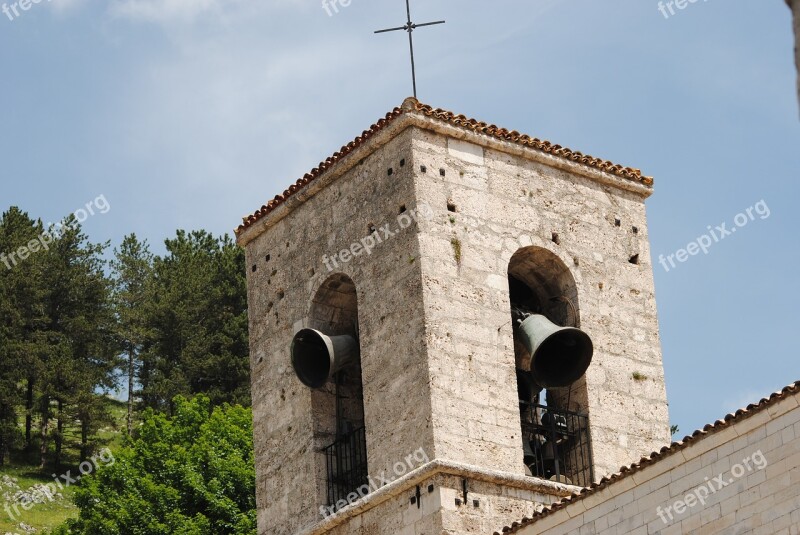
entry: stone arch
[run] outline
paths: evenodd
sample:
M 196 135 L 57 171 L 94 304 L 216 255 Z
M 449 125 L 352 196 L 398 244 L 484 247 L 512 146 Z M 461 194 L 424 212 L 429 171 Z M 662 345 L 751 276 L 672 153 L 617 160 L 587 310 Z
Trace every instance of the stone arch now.
M 541 314 L 560 327 L 580 327 L 580 307 L 577 283 L 570 269 L 553 251 L 537 246 L 529 246 L 517 250 L 509 260 L 508 269 L 509 293 L 512 323 L 514 327 L 514 343 L 520 405 L 520 416 L 523 436 L 524 462 L 529 473 L 538 477 L 550 477 L 547 453 L 552 447 L 534 429 L 540 429 L 545 415 L 566 414 L 559 411 L 587 412 L 588 396 L 585 375 L 570 386 L 543 390 L 532 382 L 529 374 L 531 357 L 516 326 L 518 322 L 532 314 Z M 574 462 L 570 467 L 570 477 L 590 477 L 591 468 L 583 463 Z M 577 450 L 565 452 L 569 459 L 577 459 L 588 445 L 588 437 L 585 445 L 581 444 Z M 527 397 L 532 392 L 536 395 Z
M 366 452 L 363 383 L 360 358 L 356 365 L 340 372 L 321 388 L 312 390 L 311 397 L 315 461 L 318 484 L 318 504 L 325 506 L 331 506 L 362 484 L 366 477 Z M 359 341 L 358 314 L 358 295 L 355 283 L 347 274 L 335 273 L 327 278 L 314 294 L 309 307 L 308 326 L 329 336 L 348 335 Z
M 508 269 L 510 296 L 512 307 L 516 305 L 526 308 L 528 312 L 542 314 L 558 325 L 580 327 L 579 305 L 577 285 L 573 274 L 564 262 L 554 253 L 544 248 L 536 246 L 530 246 L 517 250 L 510 260 Z
M 351 335 L 358 339 L 358 298 L 355 284 L 349 276 L 341 273 L 337 273 L 327 278 L 319 288 L 312 299 L 309 314 L 309 327 L 323 332 L 329 335 Z

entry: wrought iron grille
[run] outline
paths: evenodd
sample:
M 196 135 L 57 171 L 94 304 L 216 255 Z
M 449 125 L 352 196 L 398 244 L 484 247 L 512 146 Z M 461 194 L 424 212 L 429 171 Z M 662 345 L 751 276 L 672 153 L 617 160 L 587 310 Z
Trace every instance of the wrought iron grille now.
M 323 450 L 326 458 L 327 470 L 327 491 L 328 505 L 335 506 L 338 501 L 343 500 L 347 501 L 347 496 L 361 487 L 368 484 L 368 473 L 366 443 L 365 428 L 361 427 L 340 437 L 337 441 Z
M 588 416 L 566 410 L 535 404 L 521 403 L 523 442 L 525 454 L 525 463 L 529 468 L 533 476 L 569 484 L 586 487 L 592 483 L 594 478 L 593 473 L 590 438 L 588 424 Z

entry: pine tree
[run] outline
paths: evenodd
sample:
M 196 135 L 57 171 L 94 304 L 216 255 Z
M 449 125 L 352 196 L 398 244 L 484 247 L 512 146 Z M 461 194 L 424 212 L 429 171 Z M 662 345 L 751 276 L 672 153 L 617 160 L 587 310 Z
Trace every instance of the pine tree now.
M 72 216 L 45 256 L 46 264 L 43 279 L 49 289 L 45 304 L 48 323 L 47 333 L 48 349 L 44 363 L 45 381 L 42 386 L 41 413 L 41 464 L 46 463 L 48 428 L 54 416 L 56 425 L 54 437 L 55 446 L 54 463 L 57 467 L 61 463 L 66 425 L 77 419 L 82 430 L 80 448 L 83 457 L 89 450 L 92 432 L 97 426 L 93 419 L 97 412 L 89 400 L 98 389 L 108 391 L 116 386 L 115 370 L 119 362 L 115 333 L 115 325 L 110 296 L 110 281 L 104 276 L 102 254 L 107 245 L 89 243 L 79 224 Z
M 228 238 L 215 238 L 204 230 L 188 233 L 178 230 L 176 238 L 166 241 L 167 255 L 154 261 L 153 280 L 147 311 L 152 337 L 143 354 L 142 392 L 146 407 L 172 412 L 171 400 L 177 395 L 207 394 L 215 406 L 225 402 L 250 405 L 246 294 L 244 274 L 244 253 Z
M 137 378 L 141 371 L 141 354 L 148 338 L 145 309 L 148 299 L 148 285 L 152 276 L 153 257 L 146 242 L 140 242 L 134 233 L 125 237 L 119 249 L 115 249 L 115 258 L 111 263 L 113 270 L 113 303 L 118 325 L 118 336 L 126 358 L 125 370 L 128 388 L 127 413 L 127 434 L 132 434 L 135 393 Z
M 41 282 L 43 242 L 37 240 L 43 233 L 42 222 L 32 220 L 28 215 L 15 207 L 11 207 L 0 219 L 0 296 L 0 464 L 19 438 L 17 424 L 18 408 L 23 402 L 20 384 L 25 383 L 26 430 L 24 439 L 26 447 L 30 447 L 35 385 L 41 368 L 39 358 L 44 348 L 44 341 L 40 334 L 46 320 L 43 309 L 44 288 Z M 29 252 L 20 254 L 20 247 L 29 247 Z

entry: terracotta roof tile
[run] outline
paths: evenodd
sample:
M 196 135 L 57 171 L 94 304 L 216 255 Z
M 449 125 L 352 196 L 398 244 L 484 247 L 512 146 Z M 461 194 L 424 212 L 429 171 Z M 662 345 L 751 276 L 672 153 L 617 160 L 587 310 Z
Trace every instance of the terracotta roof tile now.
M 403 114 L 415 113 L 481 134 L 528 147 L 627 179 L 649 186 L 653 184 L 652 177 L 643 176 L 640 170 L 620 165 L 574 151 L 556 144 L 503 128 L 460 115 L 438 108 L 423 104 L 412 98 L 408 98 L 402 106 L 394 109 L 353 140 L 309 172 L 286 190 L 251 215 L 243 218 L 243 222 L 236 230 L 237 236 L 278 207 L 298 191 L 322 175 L 339 161 L 361 146 Z
M 517 532 L 521 529 L 554 512 L 565 507 L 571 503 L 585 498 L 602 490 L 610 485 L 631 475 L 646 467 L 659 461 L 698 442 L 704 438 L 752 416 L 787 398 L 800 392 L 800 380 L 790 385 L 755 404 L 751 404 L 746 407 L 726 416 L 712 424 L 707 425 L 680 441 L 664 447 L 660 451 L 651 453 L 649 457 L 644 457 L 637 463 L 621 467 L 619 472 L 606 477 L 588 487 L 545 508 L 540 512 L 536 513 L 530 518 L 526 517 L 521 520 L 503 528 L 502 532 L 495 532 L 494 535 L 498 535 Z

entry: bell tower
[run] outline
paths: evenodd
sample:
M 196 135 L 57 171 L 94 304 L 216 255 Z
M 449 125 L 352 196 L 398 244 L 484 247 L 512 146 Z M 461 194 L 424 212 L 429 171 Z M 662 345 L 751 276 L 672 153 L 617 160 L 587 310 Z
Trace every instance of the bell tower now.
M 423 104 L 412 97 L 243 222 L 236 232 L 247 258 L 259 534 L 441 534 L 490 533 L 669 443 L 670 436 L 644 200 L 652 193 L 653 180 L 638 171 Z

